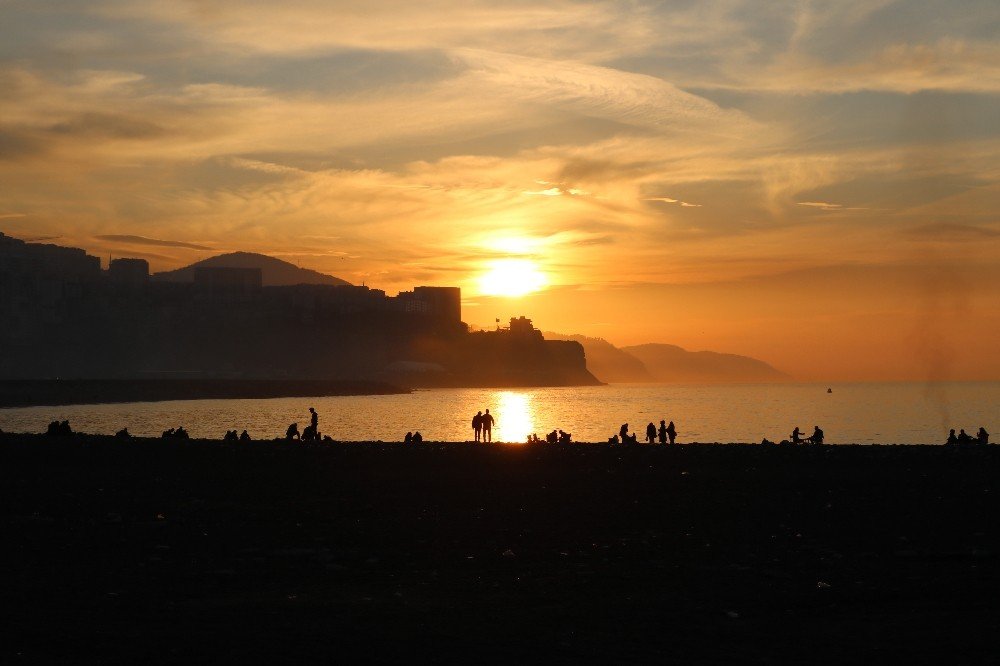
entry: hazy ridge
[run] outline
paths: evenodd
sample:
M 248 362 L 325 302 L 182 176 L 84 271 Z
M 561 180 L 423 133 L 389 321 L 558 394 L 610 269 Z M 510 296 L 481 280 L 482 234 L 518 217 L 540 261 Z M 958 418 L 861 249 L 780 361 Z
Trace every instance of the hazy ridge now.
M 614 383 L 645 382 L 693 382 L 726 383 L 786 381 L 791 378 L 764 361 L 750 357 L 709 351 L 692 352 L 675 345 L 656 343 L 618 347 L 603 339 L 574 334 L 545 332 L 546 339 L 574 340 L 584 346 L 588 369 L 601 381 Z
M 351 285 L 348 281 L 309 269 L 302 268 L 288 262 L 262 254 L 243 252 L 235 252 L 215 256 L 176 270 L 157 273 L 152 276 L 153 280 L 169 282 L 193 282 L 196 268 L 205 267 L 261 268 L 263 286 L 290 286 L 302 284 L 333 285 Z

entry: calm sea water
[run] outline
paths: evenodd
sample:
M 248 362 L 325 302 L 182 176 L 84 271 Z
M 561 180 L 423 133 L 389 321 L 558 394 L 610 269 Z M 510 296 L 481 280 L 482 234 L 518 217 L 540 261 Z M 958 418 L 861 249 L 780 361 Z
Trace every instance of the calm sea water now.
M 522 442 L 532 432 L 541 435 L 559 427 L 572 433 L 576 441 L 604 441 L 626 421 L 642 440 L 647 422 L 676 421 L 679 442 L 759 442 L 763 437 L 780 442 L 797 425 L 808 435 L 817 424 L 825 431 L 828 443 L 943 443 L 950 426 L 973 434 L 981 426 L 1000 438 L 1000 382 L 933 384 L 900 383 L 832 384 L 833 393 L 826 393 L 827 385 L 806 384 L 713 386 L 643 385 L 523 389 L 446 389 L 422 390 L 406 395 L 248 400 L 212 400 L 0 409 L 0 429 L 10 432 L 42 432 L 50 421 L 68 419 L 76 431 L 110 434 L 126 426 L 133 435 L 156 436 L 168 428 L 183 425 L 194 437 L 219 438 L 228 429 L 247 429 L 254 438 L 267 439 L 282 435 L 290 422 L 308 425 L 308 407 L 314 406 L 320 414 L 320 431 L 338 440 L 400 440 L 405 432 L 419 430 L 426 440 L 464 441 L 472 438 L 470 420 L 477 410 L 489 408 L 497 419 L 493 441 Z

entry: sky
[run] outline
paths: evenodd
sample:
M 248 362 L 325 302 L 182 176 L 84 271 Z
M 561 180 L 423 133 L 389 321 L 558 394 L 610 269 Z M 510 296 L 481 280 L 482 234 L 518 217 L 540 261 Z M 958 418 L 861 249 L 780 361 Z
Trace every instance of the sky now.
M 1000 379 L 1000 6 L 993 0 L 799 1 L 704 0 L 652 2 L 291 0 L 284 2 L 205 0 L 88 1 L 0 0 L 0 231 L 12 236 L 81 247 L 96 255 L 146 257 L 154 271 L 172 269 L 225 251 L 257 251 L 392 293 L 418 285 L 457 285 L 463 288 L 463 318 L 476 327 L 524 314 L 544 330 L 602 337 L 617 345 L 657 342 L 756 356 L 805 381 Z

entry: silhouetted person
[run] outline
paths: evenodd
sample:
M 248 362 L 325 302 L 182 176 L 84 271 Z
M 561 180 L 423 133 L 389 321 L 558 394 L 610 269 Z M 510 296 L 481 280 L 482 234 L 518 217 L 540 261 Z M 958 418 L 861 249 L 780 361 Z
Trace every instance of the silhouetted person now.
M 472 419 L 472 427 L 474 431 L 475 442 L 480 442 L 482 431 L 483 426 L 482 421 L 483 415 L 481 409 Z
M 800 432 L 800 429 L 796 426 L 791 434 L 791 440 L 793 444 L 799 444 L 802 440 Z
M 633 444 L 637 444 L 638 442 L 637 435 L 634 433 L 627 435 L 627 436 L 623 443 Z
M 483 442 L 491 442 L 492 440 L 491 433 L 492 427 L 495 423 L 495 419 L 490 413 L 489 409 L 486 409 L 482 417 L 482 424 L 483 432 L 482 436 Z
M 174 428 L 169 428 L 169 429 L 163 432 L 161 436 L 161 438 L 173 438 L 174 436 Z
M 567 444 L 571 443 L 571 433 L 564 432 L 561 429 L 557 432 L 559 433 L 558 442 L 561 444 Z
M 416 431 L 415 433 L 414 431 L 412 442 L 415 444 L 421 444 L 423 439 L 423 438 L 420 432 Z
M 179 426 L 174 432 L 174 437 L 181 439 L 189 439 L 189 435 L 187 431 L 182 427 L 184 426 Z
M 227 430 L 225 435 L 223 439 L 225 441 L 238 441 L 238 436 L 236 430 L 230 430 L 232 431 Z
M 964 429 L 960 429 L 957 439 L 958 439 L 959 444 L 967 444 L 972 442 L 972 437 L 965 432 Z
M 239 441 L 242 442 L 250 442 L 251 438 L 248 433 L 246 429 L 244 429 L 241 433 L 239 437 Z
M 297 423 L 292 423 L 287 427 L 285 438 L 287 441 L 291 441 L 297 439 L 301 441 L 301 436 L 299 432 Z
M 666 444 L 667 440 L 667 431 L 665 421 L 661 419 L 658 431 L 658 438 L 660 444 Z
M 627 422 L 620 425 L 619 436 L 621 439 L 623 444 L 626 443 L 628 436 L 628 424 Z
M 670 445 L 674 445 L 677 434 L 675 426 L 673 421 L 670 421 L 666 429 Z
M 319 437 L 314 425 L 310 424 L 304 428 L 301 434 L 301 441 L 317 441 Z
M 57 421 L 52 421 L 48 426 L 46 433 L 46 435 L 51 436 L 58 436 L 60 433 L 60 423 Z
M 653 422 L 649 422 L 646 428 L 646 441 L 650 444 L 654 444 L 656 439 L 656 427 Z
M 984 445 L 989 443 L 989 434 L 984 427 L 980 427 L 977 434 L 977 439 L 978 443 Z
M 130 433 L 128 431 L 127 427 L 116 432 L 115 437 L 122 439 L 127 439 L 131 437 Z
M 403 443 L 406 444 L 411 444 L 413 441 L 413 433 L 411 432 L 407 432 L 404 438 Z
M 612 435 L 612 436 L 608 438 L 608 444 L 618 445 L 619 441 L 618 436 L 614 435 Z
M 558 439 L 558 434 L 556 429 L 546 435 L 546 442 L 552 444 L 557 443 Z
M 947 438 L 946 445 L 957 445 L 958 441 L 956 434 L 954 429 L 951 429 Z
M 825 436 L 823 431 L 818 426 L 814 426 L 814 434 L 808 439 L 811 443 L 819 445 L 823 444 L 824 438 Z
M 46 434 L 50 436 L 68 436 L 73 434 L 72 430 L 67 420 L 61 421 L 54 421 L 49 424 Z
M 313 428 L 314 432 L 318 433 L 318 414 L 314 408 L 310 406 L 309 411 L 311 415 L 310 418 L 310 424 Z

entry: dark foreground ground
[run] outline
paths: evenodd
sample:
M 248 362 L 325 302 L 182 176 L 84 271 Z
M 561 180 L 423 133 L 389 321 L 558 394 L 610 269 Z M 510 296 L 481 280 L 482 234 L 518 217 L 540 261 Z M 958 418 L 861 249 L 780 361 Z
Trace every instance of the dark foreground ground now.
M 995 663 L 1000 657 L 1000 449 L 958 451 L 935 447 L 840 447 L 789 449 L 731 445 L 620 449 L 602 445 L 477 447 L 457 444 L 233 445 L 78 438 L 64 440 L 0 436 L 0 578 L 0 663 L 196 663 L 211 659 L 237 663 L 424 662 L 600 662 Z

